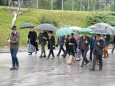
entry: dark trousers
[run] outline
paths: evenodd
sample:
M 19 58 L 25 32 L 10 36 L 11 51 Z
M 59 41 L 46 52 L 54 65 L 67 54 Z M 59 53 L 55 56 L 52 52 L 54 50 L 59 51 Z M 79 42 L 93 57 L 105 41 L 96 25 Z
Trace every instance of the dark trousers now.
M 54 53 L 52 48 L 51 50 L 50 48 L 48 57 L 50 57 L 51 53 L 54 58 Z
M 99 63 L 99 69 L 102 69 L 102 55 L 94 55 L 93 58 L 92 69 L 95 69 L 96 62 L 98 59 Z
M 10 51 L 12 59 L 12 66 L 14 67 L 15 66 L 19 66 L 19 64 L 17 56 L 18 48 L 10 48 Z
M 41 44 L 41 57 L 43 54 L 46 55 L 45 49 L 45 45 L 43 44 Z
M 92 62 L 92 60 L 93 48 L 90 48 L 90 59 Z
M 82 65 L 84 65 L 85 62 L 88 63 L 88 61 L 86 57 L 87 53 L 87 51 L 85 50 L 81 50 L 82 55 L 83 59 L 82 61 Z
M 63 45 L 60 45 L 60 50 L 59 48 L 58 57 L 60 55 L 61 51 L 61 49 L 64 53 L 65 56 L 66 51 L 64 50 Z
M 111 52 L 114 52 L 115 46 L 115 44 L 114 44 Z

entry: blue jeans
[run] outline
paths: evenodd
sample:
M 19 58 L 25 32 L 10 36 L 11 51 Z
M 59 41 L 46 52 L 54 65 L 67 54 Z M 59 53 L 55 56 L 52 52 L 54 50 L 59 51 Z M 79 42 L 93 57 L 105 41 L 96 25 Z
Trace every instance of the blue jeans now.
M 19 64 L 17 56 L 18 48 L 10 48 L 10 51 L 12 59 L 12 66 L 14 67 L 15 66 L 19 66 Z

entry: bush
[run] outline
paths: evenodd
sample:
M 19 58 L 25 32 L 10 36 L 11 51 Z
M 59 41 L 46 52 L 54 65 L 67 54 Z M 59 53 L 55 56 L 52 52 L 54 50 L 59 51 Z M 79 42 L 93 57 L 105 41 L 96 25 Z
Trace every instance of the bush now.
M 92 25 L 97 23 L 101 23 L 102 22 L 107 23 L 113 26 L 115 26 L 115 19 L 114 21 L 115 17 L 115 13 L 96 13 L 94 14 L 90 16 L 89 15 L 87 21 L 88 25 Z
M 46 23 L 52 24 L 53 25 L 57 27 L 58 27 L 58 20 L 52 16 L 50 16 L 43 14 L 45 15 L 41 15 L 41 18 L 37 20 L 41 23 L 41 24 Z

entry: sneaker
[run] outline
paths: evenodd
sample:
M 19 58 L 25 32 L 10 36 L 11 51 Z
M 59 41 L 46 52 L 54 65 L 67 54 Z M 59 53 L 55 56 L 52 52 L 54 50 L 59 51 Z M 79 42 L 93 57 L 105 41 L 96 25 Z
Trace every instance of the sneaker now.
M 56 56 L 59 57 L 59 55 Z
M 42 58 L 42 56 L 38 56 L 41 58 Z
M 90 62 L 88 60 L 88 63 L 87 61 L 85 65 L 86 65 Z
M 34 53 L 37 54 L 37 51 Z
M 102 69 L 99 69 L 99 71 L 102 71 Z
M 81 65 L 81 67 L 84 67 L 84 65 Z
M 45 57 L 46 57 L 46 55 L 42 56 Z
M 15 69 L 17 68 L 14 67 L 10 68 L 10 70 L 17 70 Z
M 27 54 L 30 55 L 32 55 L 32 53 Z

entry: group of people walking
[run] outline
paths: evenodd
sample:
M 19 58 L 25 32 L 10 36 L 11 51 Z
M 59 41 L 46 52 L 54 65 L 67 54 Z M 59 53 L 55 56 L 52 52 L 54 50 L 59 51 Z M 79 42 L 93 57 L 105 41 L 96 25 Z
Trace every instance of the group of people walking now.
M 43 57 L 49 59 L 52 53 L 52 59 L 55 58 L 54 51 L 52 50 L 56 49 L 54 48 L 59 46 L 59 52 L 57 53 L 57 57 L 59 57 L 62 50 L 63 52 L 62 56 L 65 58 L 68 54 L 70 59 L 71 56 L 71 59 L 70 64 L 72 63 L 72 59 L 75 63 L 75 61 L 79 61 L 81 58 L 82 55 L 82 60 L 81 67 L 84 67 L 84 65 L 87 65 L 91 60 L 92 64 L 92 68 L 90 70 L 94 71 L 95 70 L 95 66 L 98 61 L 99 65 L 99 71 L 103 70 L 102 69 L 102 64 L 103 66 L 102 60 L 103 52 L 104 54 L 104 58 L 107 58 L 109 56 L 108 51 L 108 47 L 110 43 L 110 35 L 107 35 L 103 36 L 99 34 L 93 35 L 90 37 L 85 33 L 81 36 L 75 32 L 69 35 L 65 36 L 59 36 L 57 39 L 57 43 L 54 41 L 56 41 L 52 31 L 43 31 L 42 29 L 37 37 L 37 34 L 32 27 L 30 30 L 28 34 L 28 51 L 29 55 L 31 55 L 35 52 L 36 55 L 38 50 L 38 45 L 42 46 L 41 47 L 40 52 L 41 50 L 40 56 L 38 57 L 43 58 Z M 9 36 L 8 43 L 10 43 L 10 48 L 12 59 L 12 66 L 11 70 L 17 70 L 19 67 L 19 63 L 17 58 L 17 54 L 18 50 L 20 37 L 18 32 L 16 30 L 16 26 L 13 26 L 11 29 L 12 31 Z M 46 44 L 49 50 L 49 54 L 47 56 L 46 53 Z M 90 55 L 88 60 L 87 58 L 87 53 L 90 49 Z M 115 43 L 111 52 L 113 53 L 115 47 Z M 115 35 L 114 37 L 114 44 L 115 42 Z M 38 43 L 37 41 L 38 39 Z M 64 46 L 65 44 L 65 48 Z

